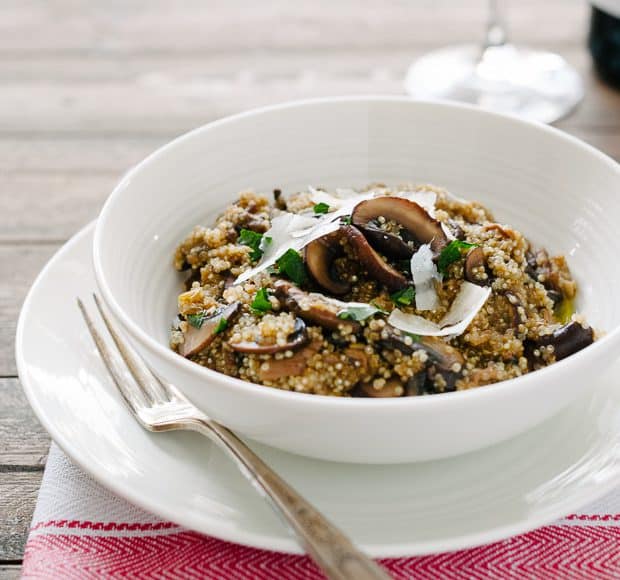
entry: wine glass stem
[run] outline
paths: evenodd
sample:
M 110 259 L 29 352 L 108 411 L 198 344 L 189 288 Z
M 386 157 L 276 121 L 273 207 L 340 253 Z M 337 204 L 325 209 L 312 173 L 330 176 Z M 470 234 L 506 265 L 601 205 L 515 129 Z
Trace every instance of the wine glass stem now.
M 488 6 L 489 8 L 485 42 L 484 49 L 505 45 L 507 41 L 507 35 L 501 5 L 501 0 L 489 0 Z

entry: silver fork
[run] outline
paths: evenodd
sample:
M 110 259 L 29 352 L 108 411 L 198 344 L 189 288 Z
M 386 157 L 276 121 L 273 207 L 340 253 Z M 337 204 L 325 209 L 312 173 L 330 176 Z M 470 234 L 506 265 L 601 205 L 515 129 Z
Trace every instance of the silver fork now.
M 98 296 L 93 294 L 96 306 L 118 350 L 108 346 L 94 324 L 82 301 L 78 297 L 77 302 L 89 331 L 106 366 L 132 414 L 145 429 L 152 431 L 189 430 L 196 431 L 215 441 L 234 461 L 241 472 L 266 499 L 294 533 L 302 546 L 314 560 L 328 578 L 341 580 L 390 579 L 389 575 L 375 562 L 356 548 L 343 533 L 269 467 L 244 443 L 233 433 L 225 427 L 209 418 L 192 405 L 175 387 L 159 379 L 148 367 L 145 362 L 121 336 L 101 305 Z

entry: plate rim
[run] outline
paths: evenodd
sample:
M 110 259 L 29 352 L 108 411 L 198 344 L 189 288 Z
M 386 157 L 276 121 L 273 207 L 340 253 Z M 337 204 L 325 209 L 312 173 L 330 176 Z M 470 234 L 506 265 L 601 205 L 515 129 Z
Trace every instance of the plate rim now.
M 179 521 L 178 514 L 157 500 L 150 500 L 130 485 L 123 485 L 124 480 L 107 477 L 104 470 L 98 470 L 89 464 L 82 455 L 71 443 L 70 438 L 63 436 L 37 399 L 37 381 L 30 376 L 24 354 L 24 326 L 38 287 L 46 276 L 70 251 L 93 235 L 96 219 L 83 227 L 60 247 L 50 258 L 36 277 L 29 290 L 20 310 L 15 337 L 15 355 L 20 383 L 30 406 L 37 418 L 53 440 L 65 454 L 91 477 L 105 488 L 127 501 L 156 516 L 178 524 L 182 528 L 191 529 L 222 540 L 254 548 L 294 554 L 304 554 L 303 550 L 292 535 L 279 537 L 272 534 L 252 533 L 237 529 L 232 532 L 225 527 L 218 527 L 216 519 L 210 518 L 207 522 L 204 517 L 196 517 L 190 512 L 184 513 Z M 600 484 L 563 505 L 562 511 L 546 510 L 545 515 L 532 519 L 523 519 L 514 524 L 494 527 L 485 531 L 424 542 L 403 542 L 384 544 L 378 542 L 360 543 L 360 547 L 374 558 L 412 557 L 468 549 L 496 542 L 543 527 L 604 496 L 619 485 L 620 481 L 611 479 L 605 483 Z

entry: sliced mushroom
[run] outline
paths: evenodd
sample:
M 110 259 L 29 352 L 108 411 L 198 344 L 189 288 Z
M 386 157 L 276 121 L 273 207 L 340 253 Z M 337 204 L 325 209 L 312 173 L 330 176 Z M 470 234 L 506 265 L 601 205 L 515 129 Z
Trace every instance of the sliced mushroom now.
M 331 330 L 340 330 L 346 328 L 353 332 L 357 332 L 362 328 L 358 321 L 341 319 L 336 315 L 343 309 L 337 301 L 331 300 L 318 293 L 307 293 L 286 280 L 277 280 L 274 285 L 276 296 L 284 308 L 293 312 L 308 322 L 317 324 Z
M 185 290 L 188 291 L 191 289 L 194 282 L 201 282 L 201 272 L 200 268 L 196 268 L 191 270 L 189 276 L 185 279 L 184 284 Z
M 380 342 L 384 347 L 399 350 L 405 354 L 411 354 L 420 350 L 424 351 L 428 357 L 424 379 L 417 377 L 411 386 L 407 385 L 407 392 L 412 391 L 421 394 L 426 390 L 433 392 L 455 391 L 456 382 L 462 375 L 464 359 L 460 352 L 439 337 L 425 336 L 416 341 L 391 326 L 386 329 L 387 337 Z
M 509 239 L 517 239 L 518 234 L 511 228 L 507 226 L 504 226 L 498 223 L 491 223 L 484 226 L 482 230 L 489 231 L 495 231 L 502 237 Z
M 240 308 L 240 302 L 235 302 L 225 307 L 211 317 L 205 320 L 199 328 L 195 328 L 194 326 L 188 325 L 188 329 L 184 334 L 184 341 L 179 348 L 179 353 L 185 357 L 189 357 L 203 350 L 214 340 L 218 333 L 216 331 L 222 319 L 229 323 L 237 314 Z
M 549 297 L 556 305 L 566 298 L 570 299 L 574 298 L 577 289 L 576 284 L 572 278 L 565 259 L 563 256 L 549 257 L 548 253 L 542 248 L 534 252 L 528 251 L 526 255 L 527 266 L 525 271 L 533 279 L 542 283 L 547 291 Z
M 416 340 L 398 330 L 386 324 L 386 338 L 381 340 L 381 345 L 387 348 L 399 350 L 404 354 L 411 354 L 419 350 L 425 351 L 429 357 L 429 362 L 439 365 L 444 368 L 449 369 L 457 368 L 455 365 L 463 365 L 464 359 L 460 352 L 439 337 L 429 336 L 423 336 Z
M 425 368 L 408 379 L 405 388 L 405 394 L 408 396 L 419 396 L 424 395 L 426 391 L 425 387 L 427 382 L 427 373 Z
M 396 379 L 388 379 L 381 388 L 376 388 L 373 386 L 373 382 L 369 382 L 361 383 L 358 387 L 359 391 L 368 397 L 375 398 L 390 398 L 403 396 L 405 393 L 405 389 L 401 381 Z
M 307 366 L 309 359 L 319 351 L 321 347 L 321 341 L 314 341 L 294 353 L 292 357 L 284 358 L 279 360 L 273 359 L 266 362 L 259 370 L 259 379 L 262 381 L 274 381 L 287 376 L 297 376 L 303 374 Z
M 280 210 L 285 211 L 287 210 L 287 205 L 282 195 L 282 191 L 279 189 L 274 189 L 273 191 L 274 203 L 275 207 Z
M 531 367 L 536 368 L 542 360 L 540 351 L 541 347 L 545 347 L 552 346 L 555 360 L 559 361 L 575 353 L 593 343 L 594 339 L 592 328 L 583 326 L 578 322 L 572 321 L 556 329 L 553 333 L 540 336 L 536 341 L 527 341 L 525 352 Z
M 356 256 L 366 269 L 371 277 L 383 284 L 391 291 L 395 291 L 404 288 L 408 282 L 405 276 L 391 266 L 373 249 L 359 229 L 353 226 L 349 225 L 341 228 Z
M 346 281 L 338 279 L 334 274 L 333 269 L 333 261 L 338 255 L 342 255 L 343 250 L 340 244 L 341 232 L 337 231 L 321 237 L 309 243 L 305 249 L 305 259 L 307 268 L 312 276 L 320 286 L 337 295 L 345 294 L 351 289 L 351 285 Z
M 447 219 L 447 226 L 450 231 L 455 238 L 459 240 L 465 240 L 466 236 L 465 232 L 461 226 L 458 222 L 452 219 Z
M 510 291 L 506 291 L 503 295 L 512 308 L 513 315 L 512 318 L 512 326 L 516 329 L 520 324 L 524 324 L 526 321 L 526 314 L 523 305 L 521 301 L 517 295 Z
M 293 332 L 288 335 L 286 344 L 273 344 L 261 345 L 254 341 L 246 341 L 235 343 L 229 341 L 229 345 L 234 351 L 251 354 L 272 354 L 288 350 L 296 350 L 305 345 L 308 341 L 308 336 L 305 324 L 301 318 L 296 318 Z
M 464 271 L 465 279 L 475 284 L 482 286 L 488 285 L 489 277 L 487 272 L 484 252 L 480 246 L 477 246 L 469 250 L 465 258 L 464 265 Z
M 380 249 L 387 253 L 394 252 L 394 257 L 410 257 L 414 251 L 403 239 L 401 244 L 397 244 L 398 236 L 381 231 L 377 221 L 379 217 L 394 221 L 402 226 L 409 238 L 421 244 L 431 243 L 431 248 L 436 255 L 449 242 L 440 222 L 429 215 L 427 211 L 415 202 L 402 198 L 387 196 L 380 196 L 359 203 L 354 209 L 350 221 L 370 236 Z

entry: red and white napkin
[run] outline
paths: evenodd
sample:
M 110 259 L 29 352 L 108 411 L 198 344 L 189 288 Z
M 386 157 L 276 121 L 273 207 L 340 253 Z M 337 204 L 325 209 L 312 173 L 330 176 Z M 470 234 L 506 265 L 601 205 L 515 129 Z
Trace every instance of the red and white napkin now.
M 311 579 L 324 577 L 307 557 L 283 554 L 244 547 L 199 534 L 153 516 L 114 496 L 74 466 L 56 447 L 52 444 L 25 553 L 23 575 L 24 579 L 79 579 L 119 577 L 139 578 L 288 579 Z M 487 546 L 445 554 L 420 557 L 386 559 L 381 562 L 395 578 L 435 579 L 440 578 L 532 578 L 541 579 L 572 578 L 620 579 L 620 489 L 584 510 L 538 530 Z

